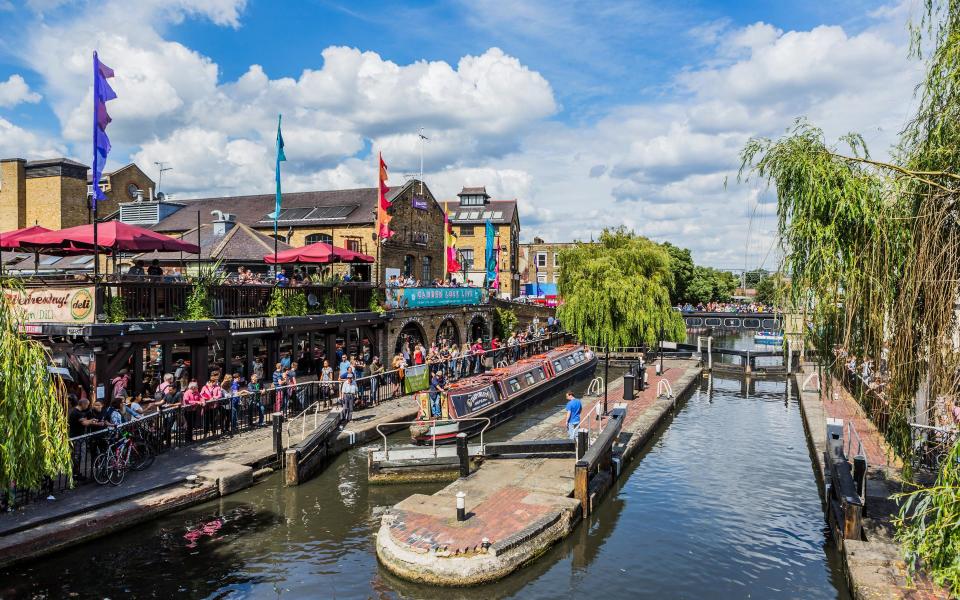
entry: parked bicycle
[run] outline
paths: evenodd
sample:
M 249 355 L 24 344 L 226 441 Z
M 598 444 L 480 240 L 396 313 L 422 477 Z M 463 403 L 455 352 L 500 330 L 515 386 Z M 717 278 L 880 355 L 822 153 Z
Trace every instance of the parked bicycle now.
M 93 465 L 93 473 L 95 481 L 102 485 L 109 483 L 116 486 L 121 484 L 128 470 L 140 471 L 149 467 L 157 457 L 153 446 L 142 439 L 136 439 L 129 431 L 124 431 L 119 434 L 119 438 L 107 447 L 106 451 L 97 456 Z

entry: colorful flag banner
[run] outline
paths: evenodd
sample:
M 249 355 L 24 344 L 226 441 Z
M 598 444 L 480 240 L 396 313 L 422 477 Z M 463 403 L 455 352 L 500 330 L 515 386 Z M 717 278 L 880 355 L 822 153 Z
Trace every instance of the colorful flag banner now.
M 492 286 L 496 278 L 497 272 L 497 257 L 495 251 L 495 239 L 496 235 L 495 228 L 491 220 L 486 220 L 486 241 L 485 256 L 486 278 L 487 286 Z
M 456 235 L 454 234 L 452 225 L 449 219 L 449 210 L 445 207 L 444 215 L 445 237 L 445 275 L 453 274 L 461 270 L 461 266 L 457 258 L 457 249 L 455 243 Z
M 382 154 L 379 154 L 379 174 L 378 193 L 377 216 L 377 234 L 380 241 L 387 240 L 396 233 L 389 228 L 389 224 L 392 218 L 387 211 L 392 204 L 386 199 L 389 192 L 389 187 L 386 183 L 388 176 L 387 166 L 383 160 Z
M 282 115 L 278 115 L 278 125 L 276 143 L 276 168 L 275 172 L 276 188 L 275 210 L 272 215 L 274 220 L 274 235 L 276 239 L 278 228 L 278 222 L 282 206 L 281 183 L 281 176 L 280 163 L 286 160 L 284 149 L 284 142 L 282 137 L 281 128 Z
M 94 98 L 93 123 L 92 201 L 94 208 L 97 201 L 107 199 L 100 187 L 99 183 L 111 146 L 110 141 L 106 133 L 106 127 L 112 120 L 106 110 L 106 102 L 114 99 L 118 96 L 106 80 L 114 76 L 114 70 L 100 62 L 96 50 L 93 55 L 93 94 Z

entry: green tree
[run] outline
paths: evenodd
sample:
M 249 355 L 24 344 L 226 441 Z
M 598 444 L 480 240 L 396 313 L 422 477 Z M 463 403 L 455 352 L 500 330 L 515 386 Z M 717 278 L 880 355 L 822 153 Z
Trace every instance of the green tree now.
M 765 277 L 769 275 L 769 271 L 762 269 L 755 269 L 744 272 L 744 282 L 746 288 L 756 288 L 763 279 Z
M 788 281 L 781 273 L 773 273 L 762 278 L 756 286 L 756 301 L 767 305 L 776 306 L 781 306 L 788 291 Z
M 71 453 L 68 437 L 64 388 L 58 378 L 54 379 L 46 369 L 51 360 L 42 344 L 19 334 L 22 314 L 5 293 L 0 298 L 0 437 L 0 482 L 7 491 L 14 485 L 19 489 L 36 489 L 46 478 L 65 474 L 69 479 L 72 469 Z M 15 290 L 17 286 L 10 282 L 3 282 L 4 292 Z
M 496 307 L 494 315 L 494 330 L 501 340 L 506 340 L 515 330 L 518 323 L 518 319 L 514 311 L 509 308 L 502 308 Z
M 558 316 L 567 330 L 575 333 L 582 342 L 599 347 L 615 347 L 634 346 L 642 343 L 655 344 L 662 328 L 666 340 L 683 341 L 686 333 L 682 316 L 672 308 L 670 300 L 670 254 L 659 245 L 622 228 L 603 231 L 598 242 L 591 244 L 580 243 L 561 252 L 560 259 L 563 266 L 557 288 L 565 301 L 558 309 Z
M 731 273 L 708 267 L 696 266 L 687 289 L 686 301 L 693 304 L 713 302 L 728 302 L 732 299 L 732 295 L 737 286 L 737 278 Z
M 669 242 L 665 242 L 661 245 L 669 253 L 670 259 L 670 269 L 672 277 L 670 284 L 670 293 L 671 303 L 675 305 L 682 302 L 687 298 L 688 288 L 692 278 L 695 266 L 689 249 L 675 246 Z

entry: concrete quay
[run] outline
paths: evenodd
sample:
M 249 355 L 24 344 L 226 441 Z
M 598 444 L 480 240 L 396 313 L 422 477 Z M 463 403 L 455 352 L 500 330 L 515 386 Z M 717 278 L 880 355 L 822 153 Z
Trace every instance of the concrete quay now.
M 407 580 L 446 586 L 470 586 L 498 580 L 537 558 L 551 545 L 570 534 L 583 516 L 580 502 L 574 498 L 576 458 L 570 457 L 529 456 L 488 460 L 477 470 L 432 495 L 415 494 L 397 504 L 384 514 L 376 543 L 378 558 L 389 571 Z M 615 454 L 624 466 L 650 438 L 660 422 L 670 414 L 678 399 L 697 384 L 701 369 L 694 360 L 670 360 L 662 378 L 669 381 L 675 393 L 675 398 L 656 398 L 660 377 L 648 374 L 649 386 L 632 401 L 623 401 L 623 379 L 608 386 L 608 408 L 622 404 L 627 409 Z M 551 439 L 565 436 L 565 413 L 561 410 L 517 436 L 513 440 Z M 614 480 L 614 474 L 602 473 L 591 482 L 590 501 L 595 503 Z M 456 516 L 456 496 L 459 491 L 466 494 L 466 520 L 458 522 Z M 587 398 L 584 402 L 584 414 L 603 399 Z
M 826 389 L 826 381 L 818 391 L 811 381 L 804 390 L 803 384 L 817 370 L 815 365 L 807 363 L 794 376 L 800 395 L 800 406 L 809 445 L 814 454 L 814 469 L 822 497 L 826 497 L 826 485 L 824 457 L 826 446 L 826 419 L 835 418 L 852 423 L 860 437 L 868 462 L 865 497 L 866 514 L 862 522 L 864 539 L 843 539 L 839 549 L 842 555 L 847 582 L 852 595 L 857 600 L 902 599 L 917 600 L 947 599 L 951 597 L 946 590 L 934 584 L 922 573 L 910 574 L 903 558 L 903 552 L 893 536 L 892 519 L 900 508 L 891 497 L 902 490 L 902 464 L 854 398 L 834 379 L 830 393 Z
M 141 472 L 129 472 L 121 486 L 101 486 L 90 483 L 62 493 L 54 501 L 39 501 L 16 511 L 0 515 L 0 567 L 52 553 L 159 517 L 163 515 L 230 494 L 253 485 L 262 477 L 272 473 L 276 462 L 272 428 L 266 427 L 230 438 L 223 438 L 167 452 L 159 456 L 151 467 Z M 416 416 L 418 405 L 412 396 L 405 396 L 368 409 L 355 411 L 353 419 L 328 446 L 329 458 L 378 437 L 376 426 L 381 423 L 410 420 Z M 185 481 L 190 474 L 198 476 L 194 484 Z M 298 432 L 291 431 L 295 439 Z

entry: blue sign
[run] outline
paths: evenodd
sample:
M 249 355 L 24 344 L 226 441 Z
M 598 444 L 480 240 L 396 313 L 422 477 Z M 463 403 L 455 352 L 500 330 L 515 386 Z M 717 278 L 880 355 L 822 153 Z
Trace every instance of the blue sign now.
M 428 210 L 428 204 L 426 199 L 422 197 L 413 196 L 411 202 L 413 208 L 421 210 Z
M 476 305 L 487 302 L 487 291 L 480 288 L 447 288 L 437 287 L 435 288 L 387 288 L 386 293 L 387 303 L 391 309 L 421 308 L 430 307 L 469 305 Z

